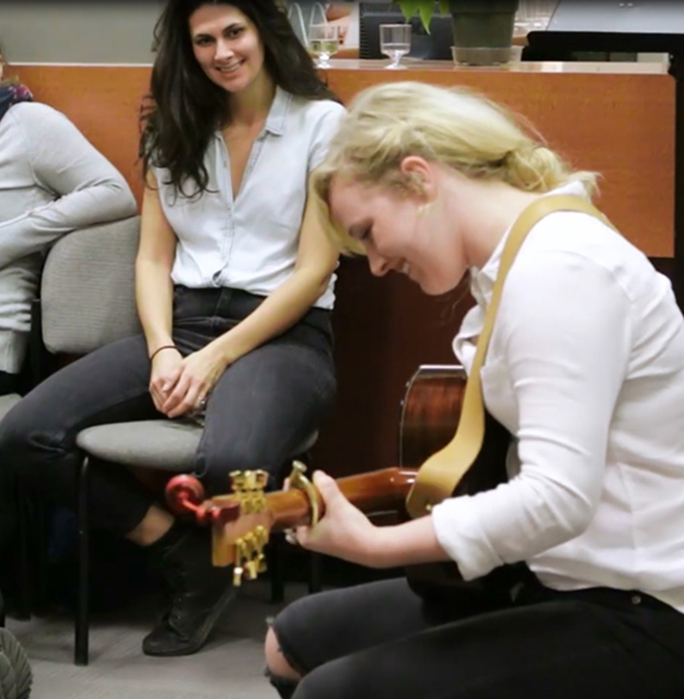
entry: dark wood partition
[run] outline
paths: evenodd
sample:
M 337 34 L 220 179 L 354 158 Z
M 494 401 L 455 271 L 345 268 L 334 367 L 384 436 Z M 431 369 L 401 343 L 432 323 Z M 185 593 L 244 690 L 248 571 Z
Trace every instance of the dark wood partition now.
M 672 258 L 673 246 L 675 89 L 664 65 L 629 63 L 524 63 L 513 69 L 456 69 L 445 63 L 416 64 L 404 71 L 385 71 L 381 62 L 334 61 L 334 67 L 324 74 L 331 87 L 346 102 L 361 89 L 381 81 L 415 79 L 443 85 L 465 84 L 474 87 L 525 115 L 576 167 L 599 170 L 604 176 L 599 204 L 630 240 L 652 257 Z M 337 408 L 325 426 L 315 451 L 316 465 L 338 475 L 375 469 L 395 463 L 400 401 L 406 382 L 419 363 L 452 363 L 451 340 L 470 301 L 464 288 L 444 298 L 428 298 L 406 279 L 393 274 L 379 280 L 370 275 L 364 258 L 344 259 L 340 264 L 334 320 L 339 387 Z M 137 164 L 137 109 L 149 79 L 149 67 L 17 66 L 13 69 L 33 90 L 37 98 L 66 113 L 106 156 L 124 173 L 139 199 L 142 189 Z
M 328 84 L 346 103 L 363 88 L 385 81 L 415 79 L 445 86 L 464 85 L 477 89 L 525 116 L 575 167 L 600 171 L 603 176 L 599 205 L 630 240 L 652 257 L 671 258 L 674 247 L 674 82 L 663 66 L 648 64 L 524 63 L 514 69 L 456 69 L 439 62 L 403 71 L 386 71 L 378 61 L 338 61 L 335 68 L 327 71 Z M 335 320 L 340 387 L 336 415 L 321 436 L 319 463 L 340 474 L 372 469 L 392 463 L 397 455 L 399 408 L 405 383 L 420 363 L 453 363 L 451 343 L 462 317 L 472 303 L 465 286 L 444 298 L 427 298 L 411 282 L 394 274 L 378 280 L 371 276 L 363 259 L 347 259 L 341 264 Z

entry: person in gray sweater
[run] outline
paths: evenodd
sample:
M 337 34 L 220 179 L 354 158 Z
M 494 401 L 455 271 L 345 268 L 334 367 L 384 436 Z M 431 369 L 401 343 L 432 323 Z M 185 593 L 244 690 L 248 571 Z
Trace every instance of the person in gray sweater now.
M 23 393 L 26 388 L 23 369 L 27 352 L 31 304 L 37 292 L 44 258 L 49 246 L 62 236 L 75 229 L 134 216 L 137 209 L 131 190 L 118 170 L 91 145 L 68 118 L 48 105 L 35 102 L 29 89 L 16 81 L 3 79 L 3 61 L 0 53 L 0 395 Z M 12 478 L 8 468 L 0 470 L 0 559 L 5 558 L 14 540 L 16 517 Z M 7 565 L 1 567 L 0 582 L 5 583 Z M 4 696 L 0 686 L 0 699 Z
M 133 216 L 137 209 L 131 190 L 121 174 L 104 156 L 93 147 L 68 118 L 48 105 L 33 101 L 30 90 L 16 81 L 2 79 L 2 58 L 0 54 L 0 395 L 18 391 L 20 387 L 19 377 L 26 354 L 32 300 L 36 295 L 44 256 L 50 245 L 62 236 L 76 229 Z

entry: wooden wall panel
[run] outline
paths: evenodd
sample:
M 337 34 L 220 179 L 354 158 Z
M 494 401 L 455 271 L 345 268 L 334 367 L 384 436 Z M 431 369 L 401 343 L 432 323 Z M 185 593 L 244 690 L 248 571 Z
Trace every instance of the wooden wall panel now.
M 334 69 L 327 72 L 328 84 L 346 103 L 359 91 L 381 81 L 419 80 L 445 86 L 461 85 L 476 89 L 525 116 L 548 141 L 549 145 L 567 158 L 575 168 L 601 172 L 599 205 L 628 239 L 651 256 L 665 257 L 674 255 L 674 173 L 675 87 L 673 78 L 663 72 L 636 72 L 637 68 L 648 64 L 619 64 L 629 69 L 633 65 L 635 72 L 595 72 L 573 70 L 573 64 L 550 64 L 562 68 L 552 72 L 527 70 L 511 71 L 486 69 L 385 71 L 381 69 Z M 543 68 L 549 64 L 532 64 Z
M 599 204 L 629 239 L 652 257 L 671 258 L 674 247 L 674 80 L 667 74 L 636 65 L 612 66 L 613 74 L 595 72 L 600 66 L 540 65 L 551 72 L 535 71 L 533 65 L 518 71 L 492 70 L 414 69 L 394 72 L 376 68 L 345 68 L 341 66 L 326 72 L 328 84 L 346 103 L 360 90 L 382 81 L 414 79 L 446 86 L 461 84 L 481 91 L 527 117 L 547 139 L 550 146 L 562 153 L 575 167 L 597 170 L 603 174 Z M 472 301 L 464 288 L 441 298 L 428 298 L 406 279 L 393 274 L 379 280 L 372 277 L 363 258 L 342 262 L 335 315 L 339 377 L 339 392 L 336 416 L 321 434 L 322 465 L 332 464 L 336 473 L 363 471 L 392 463 L 397 456 L 398 422 L 405 383 L 420 363 L 454 363 L 450 342 Z
M 598 72 L 600 67 L 549 64 L 541 71 L 527 67 L 521 71 L 436 69 L 389 72 L 376 67 L 342 62 L 325 74 L 330 86 L 346 101 L 364 87 L 386 80 L 420 79 L 443 85 L 461 84 L 473 86 L 529 117 L 549 141 L 578 167 L 596 169 L 604 174 L 600 204 L 626 235 L 651 256 L 665 258 L 673 256 L 674 133 L 674 83 L 668 75 L 640 66 L 612 67 L 613 73 Z M 315 453 L 316 465 L 338 475 L 369 470 L 395 462 L 400 402 L 405 383 L 419 363 L 452 363 L 451 340 L 471 300 L 463 289 L 439 299 L 424 296 L 410 281 L 395 274 L 379 280 L 370 275 L 364 258 L 342 260 L 340 268 L 334 317 L 339 393 L 336 410 L 323 429 Z M 13 70 L 32 88 L 37 98 L 66 113 L 96 146 L 124 173 L 139 200 L 142 189 L 137 162 L 138 107 L 149 81 L 149 67 L 16 66 Z

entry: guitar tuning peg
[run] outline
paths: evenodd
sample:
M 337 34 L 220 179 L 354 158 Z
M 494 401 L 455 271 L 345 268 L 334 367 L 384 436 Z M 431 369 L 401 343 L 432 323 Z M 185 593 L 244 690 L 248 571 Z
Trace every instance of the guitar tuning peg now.
M 293 463 L 293 471 L 296 471 L 300 473 L 306 473 L 307 469 L 307 467 L 302 461 L 298 460 L 294 460 Z
M 255 528 L 254 535 L 257 546 L 260 552 L 263 548 L 269 541 L 269 534 L 267 529 L 264 526 L 260 525 Z
M 267 566 L 265 557 L 263 553 L 259 555 L 258 560 L 258 573 L 261 574 L 267 572 Z
M 245 565 L 245 570 L 246 576 L 248 580 L 252 580 L 256 579 L 258 572 L 258 563 L 256 559 L 252 559 L 247 561 Z
M 241 584 L 244 571 L 242 566 L 236 564 L 233 569 L 233 586 L 238 588 Z

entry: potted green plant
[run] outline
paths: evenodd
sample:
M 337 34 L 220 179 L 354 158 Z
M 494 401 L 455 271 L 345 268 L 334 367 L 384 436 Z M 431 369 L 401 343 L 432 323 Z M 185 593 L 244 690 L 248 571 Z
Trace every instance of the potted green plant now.
M 398 5 L 407 20 L 416 15 L 420 15 L 424 28 L 429 32 L 430 23 L 435 10 L 438 4 L 433 0 L 393 0 Z M 439 10 L 441 14 L 447 14 L 450 10 L 450 4 L 449 0 L 439 0 Z
M 419 15 L 427 32 L 434 12 L 438 9 L 443 14 L 451 13 L 453 21 L 454 45 L 457 49 L 510 49 L 512 44 L 515 15 L 519 4 L 518 0 L 438 0 L 395 0 L 406 18 Z M 485 53 L 483 62 L 489 62 Z

